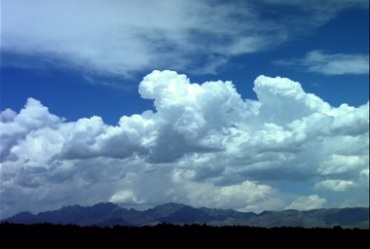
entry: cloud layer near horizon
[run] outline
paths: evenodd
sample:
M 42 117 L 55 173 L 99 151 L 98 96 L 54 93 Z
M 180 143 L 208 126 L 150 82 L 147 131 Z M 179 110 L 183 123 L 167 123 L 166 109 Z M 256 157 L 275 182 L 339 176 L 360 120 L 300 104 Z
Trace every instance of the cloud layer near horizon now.
M 102 201 L 111 201 L 134 205 L 152 205 L 165 202 L 174 201 L 193 205 L 259 211 L 264 209 L 303 208 L 309 206 L 313 208 L 327 206 L 368 205 L 369 161 L 369 102 L 359 107 L 354 107 L 343 104 L 335 108 L 317 96 L 305 92 L 299 83 L 286 78 L 260 76 L 256 78 L 253 89 L 258 100 L 242 99 L 231 82 L 214 81 L 201 84 L 193 83 L 185 76 L 172 71 L 153 71 L 143 79 L 139 86 L 141 98 L 153 100 L 154 109 L 130 116 L 122 116 L 116 126 L 106 125 L 101 117 L 82 118 L 72 123 L 52 114 L 37 100 L 30 98 L 24 108 L 18 113 L 8 109 L 1 112 L 1 190 L 2 202 L 1 209 L 3 217 L 24 210 L 37 211 L 59 207 L 70 204 L 90 204 Z M 305 188 L 298 192 L 293 188 L 287 189 L 284 185 L 296 186 L 305 182 Z

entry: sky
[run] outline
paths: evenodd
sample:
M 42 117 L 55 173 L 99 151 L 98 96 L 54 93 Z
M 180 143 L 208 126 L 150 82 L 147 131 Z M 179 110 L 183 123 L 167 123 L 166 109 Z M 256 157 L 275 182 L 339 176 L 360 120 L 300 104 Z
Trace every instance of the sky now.
M 0 219 L 22 211 L 39 212 L 76 204 L 91 205 L 100 202 L 113 202 L 123 206 L 141 209 L 169 202 L 184 203 L 195 207 L 230 208 L 242 211 L 253 211 L 295 209 L 302 210 L 319 208 L 369 206 L 369 4 L 367 0 L 266 0 L 232 1 L 210 0 L 115 0 L 103 1 L 2 0 L 1 9 L 0 168 Z

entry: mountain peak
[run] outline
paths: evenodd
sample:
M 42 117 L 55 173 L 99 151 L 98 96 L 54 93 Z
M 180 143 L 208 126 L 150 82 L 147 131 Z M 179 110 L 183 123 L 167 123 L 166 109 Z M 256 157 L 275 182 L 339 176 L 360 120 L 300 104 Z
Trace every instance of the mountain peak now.
M 153 208 L 158 209 L 167 209 L 165 208 L 172 209 L 177 209 L 187 206 L 187 205 L 179 203 L 171 202 L 167 203 L 166 203 L 158 205 Z
M 116 204 L 111 202 L 100 202 L 102 203 L 98 203 L 92 206 L 91 207 L 91 208 L 98 209 L 106 209 L 104 210 L 111 209 L 117 209 L 121 208 Z
M 178 203 L 171 202 L 169 203 L 158 205 L 151 209 L 147 210 L 148 212 L 157 217 L 164 217 L 172 214 L 185 207 L 186 207 L 186 205 Z

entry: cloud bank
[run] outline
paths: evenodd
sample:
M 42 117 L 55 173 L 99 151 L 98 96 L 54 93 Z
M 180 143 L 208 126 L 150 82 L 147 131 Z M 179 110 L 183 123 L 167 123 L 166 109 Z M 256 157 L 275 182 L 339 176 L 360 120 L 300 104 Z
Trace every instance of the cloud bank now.
M 18 112 L 8 109 L 1 112 L 1 206 L 2 218 L 23 210 L 39 211 L 77 203 L 86 205 L 102 201 L 112 201 L 130 205 L 152 205 L 172 201 L 193 205 L 256 211 L 275 209 L 352 205 L 368 205 L 369 163 L 369 102 L 359 107 L 354 107 L 343 104 L 337 107 L 331 106 L 319 97 L 304 91 L 299 83 L 286 78 L 261 76 L 256 78 L 253 89 L 258 100 L 242 99 L 231 82 L 215 81 L 194 84 L 185 76 L 172 71 L 154 71 L 142 79 L 138 89 L 142 98 L 152 100 L 154 109 L 130 116 L 122 116 L 116 126 L 105 124 L 101 117 L 95 116 L 70 122 L 52 114 L 37 100 L 29 98 L 24 108 Z M 284 185 L 297 186 L 304 183 L 304 189 L 298 193 L 294 188 L 287 189 Z
M 195 73 L 214 73 L 231 58 L 240 55 L 257 52 L 271 48 L 303 33 L 307 33 L 329 21 L 341 10 L 353 7 L 368 8 L 367 0 L 351 1 L 315 1 L 305 2 L 284 0 L 238 1 L 229 2 L 209 0 L 204 1 L 190 0 L 176 0 L 172 1 L 158 0 L 148 2 L 132 0 L 118 1 L 80 0 L 76 1 L 68 0 L 58 3 L 40 0 L 7 0 L 2 3 L 1 51 L 6 58 L 3 62 L 3 66 L 25 67 L 63 67 L 84 72 L 86 74 L 128 77 L 135 73 L 151 69 L 153 64 L 162 69 L 183 70 Z

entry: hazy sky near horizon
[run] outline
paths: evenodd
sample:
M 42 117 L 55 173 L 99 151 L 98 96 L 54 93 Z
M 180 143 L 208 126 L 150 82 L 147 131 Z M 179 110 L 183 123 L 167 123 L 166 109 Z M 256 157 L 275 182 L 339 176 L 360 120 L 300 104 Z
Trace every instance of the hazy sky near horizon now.
M 252 211 L 357 206 L 369 206 L 369 5 L 367 0 L 268 0 L 232 1 L 210 0 L 158 0 L 150 1 L 118 0 L 100 1 L 2 0 L 1 5 L 0 171 L 1 175 L 0 202 L 1 219 L 24 210 L 37 212 L 74 204 L 88 205 L 108 200 L 126 206 L 147 207 L 168 202 L 177 202 L 191 205 Z

